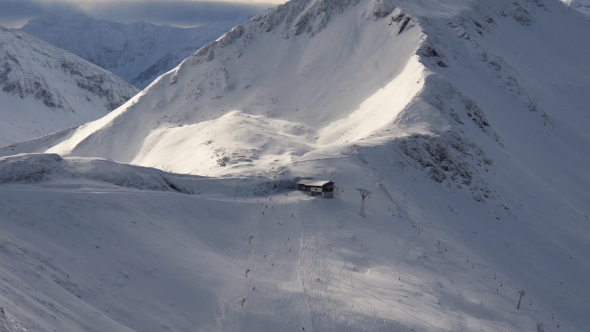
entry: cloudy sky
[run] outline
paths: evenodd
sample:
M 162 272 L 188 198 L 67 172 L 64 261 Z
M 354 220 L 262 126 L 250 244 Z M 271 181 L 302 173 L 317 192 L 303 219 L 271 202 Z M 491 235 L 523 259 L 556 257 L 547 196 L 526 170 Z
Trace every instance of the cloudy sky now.
M 284 0 L 152 0 L 0 0 L 0 25 L 8 27 L 20 27 L 33 17 L 45 12 L 81 12 L 98 19 L 106 19 L 119 22 L 128 23 L 142 20 L 156 24 L 168 24 L 176 26 L 196 26 L 221 20 L 232 20 L 251 17 L 265 9 L 287 1 Z

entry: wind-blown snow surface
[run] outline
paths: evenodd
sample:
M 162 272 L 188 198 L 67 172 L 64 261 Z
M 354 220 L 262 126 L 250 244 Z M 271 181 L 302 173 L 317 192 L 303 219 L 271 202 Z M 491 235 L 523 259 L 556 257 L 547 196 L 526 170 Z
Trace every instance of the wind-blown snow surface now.
M 0 145 L 15 143 L 39 137 L 100 118 L 130 99 L 138 90 L 113 74 L 74 55 L 21 32 L 13 31 L 0 27 L 0 100 Z
M 569 6 L 585 14 L 590 16 L 590 1 L 588 0 L 560 0 L 562 1 Z
M 213 41 L 239 23 L 246 21 L 249 17 L 238 18 L 234 21 L 222 21 L 194 28 L 180 28 L 169 26 L 159 26 L 144 22 L 126 24 L 102 20 L 96 20 L 79 13 L 75 14 L 44 14 L 29 21 L 21 30 L 56 46 L 69 51 L 89 61 L 118 75 L 139 88 L 144 88 L 160 75 L 174 68 L 186 58 L 205 45 Z
M 543 322 L 546 331 L 586 331 L 590 306 L 590 210 L 588 166 L 590 65 L 583 50 L 590 50 L 590 21 L 555 1 L 334 1 L 292 1 L 256 18 L 203 49 L 107 117 L 72 130 L 0 149 L 0 155 L 49 151 L 63 155 L 20 155 L 0 159 L 2 204 L 0 211 L 5 248 L 0 255 L 5 293 L 0 293 L 12 318 L 29 329 L 145 331 L 174 330 L 239 331 L 377 331 L 530 331 Z M 338 188 L 335 200 L 311 199 L 284 188 L 301 176 L 334 180 Z M 358 186 L 371 190 L 366 218 L 358 217 Z M 219 176 L 207 178 L 118 165 L 91 156 L 181 173 Z M 527 291 L 517 311 L 521 290 Z

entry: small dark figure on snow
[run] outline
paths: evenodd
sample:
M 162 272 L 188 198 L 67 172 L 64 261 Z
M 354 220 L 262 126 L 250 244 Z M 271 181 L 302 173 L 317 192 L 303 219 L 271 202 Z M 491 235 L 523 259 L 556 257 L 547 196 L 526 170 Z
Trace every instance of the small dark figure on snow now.
M 248 273 L 250 272 L 250 269 L 247 269 L 245 272 L 245 276 L 248 277 Z
M 5 314 L 4 310 L 1 306 L 0 308 L 0 312 L 1 314 Z

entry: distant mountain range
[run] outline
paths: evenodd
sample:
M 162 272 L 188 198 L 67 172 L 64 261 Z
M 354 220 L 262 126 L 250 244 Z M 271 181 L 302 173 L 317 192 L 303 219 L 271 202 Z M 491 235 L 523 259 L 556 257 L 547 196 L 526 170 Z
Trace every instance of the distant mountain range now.
M 248 19 L 248 17 L 239 18 L 234 21 L 224 21 L 193 28 L 181 28 L 169 26 L 159 26 L 144 22 L 126 24 L 103 20 L 97 20 L 81 14 L 44 14 L 29 21 L 21 30 L 49 43 L 73 53 L 97 65 L 114 73 L 139 88 L 144 88 L 152 82 L 155 78 L 177 66 L 186 58 L 203 46 L 213 41 L 236 25 Z
M 137 89 L 120 78 L 109 72 L 82 59 L 75 55 L 42 41 L 25 33 L 0 27 L 0 145 L 9 144 L 31 139 L 100 118 L 127 101 L 137 93 Z

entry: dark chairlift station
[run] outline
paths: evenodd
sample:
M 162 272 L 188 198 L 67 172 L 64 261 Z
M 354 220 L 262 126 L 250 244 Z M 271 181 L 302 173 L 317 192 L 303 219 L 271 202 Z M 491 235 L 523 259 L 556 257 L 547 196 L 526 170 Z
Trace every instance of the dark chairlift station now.
M 334 198 L 334 182 L 330 181 L 303 180 L 297 183 L 297 190 L 305 193 L 311 196 L 320 196 L 324 198 Z

